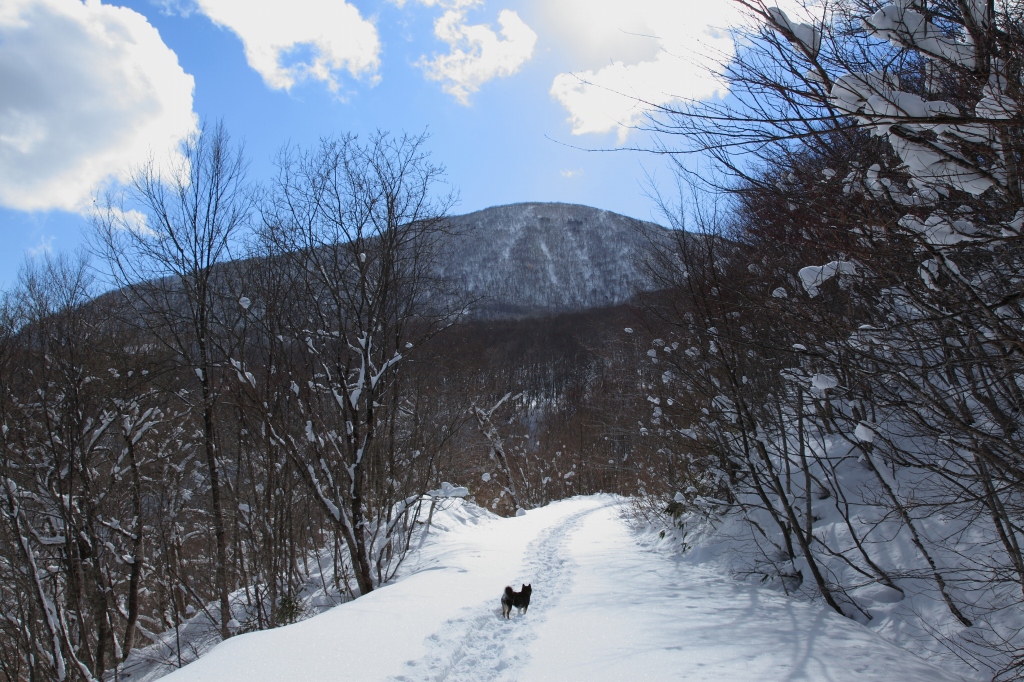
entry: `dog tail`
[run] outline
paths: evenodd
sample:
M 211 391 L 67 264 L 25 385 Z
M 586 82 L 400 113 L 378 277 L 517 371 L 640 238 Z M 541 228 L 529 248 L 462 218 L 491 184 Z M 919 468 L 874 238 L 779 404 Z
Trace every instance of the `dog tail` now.
M 514 590 L 510 586 L 506 586 L 504 592 L 505 596 L 506 596 L 511 599 L 512 598 L 514 594 Z

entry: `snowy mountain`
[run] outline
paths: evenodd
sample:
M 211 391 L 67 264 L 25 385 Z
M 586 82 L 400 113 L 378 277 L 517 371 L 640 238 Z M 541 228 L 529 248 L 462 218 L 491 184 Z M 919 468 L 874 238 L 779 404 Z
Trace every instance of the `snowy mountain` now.
M 480 299 L 474 310 L 474 317 L 486 319 L 534 316 L 576 311 L 622 303 L 638 292 L 651 289 L 650 279 L 643 274 L 640 260 L 648 240 L 659 238 L 666 230 L 656 225 L 586 206 L 557 203 L 524 203 L 494 207 L 453 218 L 454 236 L 443 244 L 441 274 L 457 289 Z

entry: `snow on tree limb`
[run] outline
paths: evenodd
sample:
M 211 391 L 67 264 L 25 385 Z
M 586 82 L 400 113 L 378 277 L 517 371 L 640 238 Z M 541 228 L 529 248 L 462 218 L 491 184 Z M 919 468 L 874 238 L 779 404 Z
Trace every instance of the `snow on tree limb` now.
M 819 29 L 811 25 L 791 20 L 783 10 L 777 7 L 770 7 L 766 9 L 775 27 L 782 35 L 795 44 L 812 60 L 817 57 L 821 47 L 822 35 Z
M 433 498 L 463 498 L 469 495 L 469 489 L 463 486 L 455 486 L 448 482 L 442 482 L 440 488 L 426 492 L 426 495 Z
M 969 34 L 965 38 L 965 42 L 959 42 L 945 35 L 912 7 L 912 2 L 901 1 L 884 7 L 863 21 L 864 27 L 872 33 L 897 45 L 917 50 L 934 59 L 941 59 L 969 69 L 975 69 L 975 48 Z
M 818 295 L 820 285 L 839 274 L 857 275 L 856 266 L 853 262 L 845 261 L 833 261 L 821 266 L 808 266 L 799 270 L 798 275 L 805 290 L 812 298 Z

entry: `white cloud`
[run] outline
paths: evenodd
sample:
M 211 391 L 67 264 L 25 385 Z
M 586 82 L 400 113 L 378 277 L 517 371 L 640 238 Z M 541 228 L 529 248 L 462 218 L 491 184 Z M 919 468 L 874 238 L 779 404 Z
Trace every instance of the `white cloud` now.
M 151 155 L 164 156 L 196 128 L 196 118 L 192 111 L 193 78 L 182 70 L 175 55 L 143 16 L 129 9 L 101 4 L 98 0 L 4 0 L 0 5 L 0 148 L 0 204 L 18 210 L 86 210 L 95 191 L 106 181 L 124 178 L 131 167 L 145 162 Z
M 421 5 L 431 7 L 439 6 L 451 9 L 459 9 L 472 7 L 482 5 L 484 0 L 416 0 Z M 391 0 L 400 7 L 404 6 L 406 0 Z
M 126 210 L 122 207 L 108 202 L 94 207 L 91 217 L 102 222 L 100 224 L 113 226 L 121 230 L 135 232 L 145 236 L 157 236 L 157 232 L 149 227 L 147 216 L 143 213 L 135 209 Z
M 436 55 L 431 59 L 424 58 L 419 63 L 428 78 L 443 83 L 443 90 L 451 94 L 462 104 L 468 105 L 470 95 L 478 90 L 485 83 L 495 78 L 509 76 L 517 72 L 522 65 L 532 57 L 537 38 L 536 33 L 526 25 L 515 11 L 504 10 L 498 15 L 499 32 L 495 32 L 489 25 L 467 23 L 467 9 L 478 4 L 480 0 L 420 0 L 421 4 L 430 6 L 439 5 L 448 8 L 435 23 L 435 35 L 450 46 L 450 54 Z
M 448 9 L 463 9 L 482 5 L 485 0 L 415 0 L 419 4 L 428 7 L 442 7 Z M 391 0 L 391 2 L 401 8 L 405 6 L 406 0 Z
M 324 82 L 333 92 L 339 89 L 338 72 L 346 71 L 353 77 L 375 76 L 380 63 L 380 43 L 376 27 L 361 16 L 357 8 L 343 0 L 196 0 L 199 9 L 215 23 L 232 31 L 242 40 L 249 65 L 258 72 L 270 88 L 288 90 L 297 82 L 308 78 Z
M 41 237 L 39 243 L 34 247 L 27 248 L 25 252 L 29 257 L 34 258 L 54 253 L 53 252 L 53 247 L 56 237 L 51 235 Z
M 586 68 L 595 67 L 614 61 L 636 63 L 653 58 L 660 49 L 657 41 L 651 39 L 651 28 L 642 12 L 637 11 L 638 4 L 630 0 L 534 0 L 529 17 L 535 17 L 544 38 L 565 50 L 575 60 L 575 66 Z M 712 2 L 725 2 L 728 0 L 708 0 Z
M 563 0 L 550 5 L 558 8 L 542 12 L 549 30 L 556 35 L 561 34 L 574 59 L 589 65 L 602 60 L 607 66 L 560 74 L 555 77 L 550 92 L 568 111 L 573 134 L 617 132 L 621 144 L 650 107 L 665 105 L 677 99 L 701 100 L 724 95 L 727 89 L 717 74 L 717 65 L 730 59 L 733 53 L 732 37 L 723 29 L 738 22 L 735 3 L 716 0 L 632 0 L 627 3 L 620 0 Z
M 566 169 L 560 170 L 560 175 L 565 178 L 569 179 L 580 176 L 584 173 L 582 169 L 576 169 L 572 170 Z

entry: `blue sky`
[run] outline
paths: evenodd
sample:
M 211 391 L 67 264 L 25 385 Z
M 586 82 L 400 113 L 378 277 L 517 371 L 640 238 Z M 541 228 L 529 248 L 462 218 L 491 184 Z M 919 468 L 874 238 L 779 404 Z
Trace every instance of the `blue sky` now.
M 642 218 L 652 218 L 652 203 L 644 194 L 644 175 L 669 178 L 662 158 L 628 151 L 594 152 L 585 149 L 651 145 L 650 137 L 631 128 L 642 120 L 643 108 L 623 91 L 656 103 L 670 103 L 675 96 L 705 98 L 722 95 L 721 86 L 704 68 L 711 53 L 728 54 L 732 44 L 720 30 L 732 20 L 730 0 L 123 0 L 4 0 L 0 13 L 0 211 L 0 286 L 9 285 L 26 255 L 77 248 L 83 243 L 92 197 L 116 186 L 129 170 L 149 157 L 170 158 L 176 145 L 201 120 L 223 119 L 234 139 L 244 141 L 254 181 L 269 178 L 274 154 L 285 143 L 308 145 L 323 136 L 347 132 L 430 132 L 429 148 L 462 198 L 456 213 L 520 201 L 562 201 L 586 204 Z

